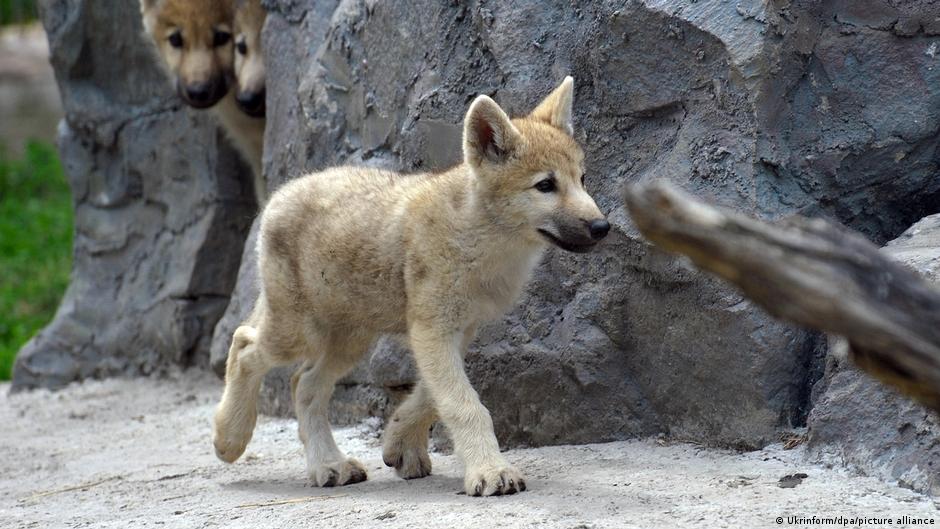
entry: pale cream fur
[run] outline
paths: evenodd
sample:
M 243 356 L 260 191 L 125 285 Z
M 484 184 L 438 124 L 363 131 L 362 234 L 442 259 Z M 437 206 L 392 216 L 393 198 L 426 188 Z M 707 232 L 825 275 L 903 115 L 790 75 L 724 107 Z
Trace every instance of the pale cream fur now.
M 421 379 L 388 423 L 384 436 L 383 458 L 403 479 L 428 476 L 432 466 L 427 452 L 429 428 L 439 417 L 446 425 L 465 468 L 464 489 L 470 495 L 510 494 L 525 489 L 524 477 L 500 454 L 492 420 L 464 373 L 463 356 L 478 326 L 511 308 L 550 242 L 583 252 L 599 239 L 588 234 L 588 222 L 604 218 L 583 186 L 583 152 L 570 135 L 573 82 L 570 76 L 527 117 L 511 120 L 489 97 L 479 96 L 468 110 L 464 126 L 464 163 L 444 173 L 406 175 L 370 168 L 340 167 L 295 179 L 273 195 L 262 215 L 259 254 L 261 293 L 251 318 L 236 330 L 228 357 L 225 390 L 215 416 L 214 441 L 218 457 L 231 463 L 245 451 L 255 425 L 257 396 L 263 376 L 270 368 L 304 359 L 304 364 L 291 381 L 310 480 L 318 486 L 342 485 L 367 479 L 361 463 L 344 455 L 334 442 L 326 414 L 335 382 L 350 370 L 381 334 L 407 335 Z M 555 182 L 555 191 L 545 192 L 536 187 L 547 178 Z
M 256 199 L 262 208 L 267 199 L 267 193 L 265 181 L 263 177 L 262 159 L 266 118 L 257 118 L 246 115 L 238 106 L 235 100 L 235 93 L 231 90 L 211 111 L 241 155 L 243 160 L 250 165 L 253 177 L 252 184 Z
M 261 0 L 236 0 L 234 25 L 236 46 L 235 63 L 235 73 L 238 93 L 264 93 L 266 84 L 266 71 L 262 46 L 262 31 L 266 18 L 266 12 L 261 5 Z M 240 45 L 244 45 L 244 53 L 238 51 Z

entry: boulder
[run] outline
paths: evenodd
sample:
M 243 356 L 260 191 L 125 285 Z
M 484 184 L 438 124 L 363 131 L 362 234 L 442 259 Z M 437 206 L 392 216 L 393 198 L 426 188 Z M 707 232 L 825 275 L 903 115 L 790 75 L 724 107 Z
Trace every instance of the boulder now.
M 690 269 L 683 260 L 661 254 L 641 240 L 621 206 L 620 193 L 626 183 L 665 177 L 721 205 L 772 219 L 795 213 L 830 216 L 883 243 L 917 219 L 940 206 L 936 156 L 940 93 L 936 4 L 926 1 L 910 5 L 876 0 L 836 2 L 745 2 L 656 0 L 570 4 L 550 2 L 467 3 L 343 1 L 266 0 L 271 15 L 266 38 L 273 77 L 268 88 L 281 106 L 269 116 L 269 132 L 268 171 L 275 185 L 303 173 L 342 163 L 365 164 L 409 171 L 439 169 L 459 161 L 461 120 L 472 97 L 487 93 L 512 113 L 526 112 L 567 73 L 576 77 L 576 135 L 587 151 L 588 186 L 615 226 L 604 247 L 586 257 L 550 250 L 516 310 L 482 330 L 467 357 L 469 375 L 492 413 L 501 442 L 517 445 L 598 441 L 662 433 L 672 438 L 746 448 L 775 441 L 780 430 L 805 424 L 813 384 L 820 378 L 825 345 L 821 338 L 773 321 L 733 291 Z M 371 361 L 345 380 L 334 410 L 390 410 L 390 391 L 406 389 L 414 374 L 395 363 L 408 354 L 379 346 Z M 290 402 L 284 391 L 267 391 L 268 401 Z M 284 371 L 269 387 L 286 388 Z
M 940 417 L 880 383 L 853 367 L 847 359 L 848 343 L 840 338 L 835 340 L 827 364 L 825 376 L 817 386 L 815 403 L 808 420 L 810 449 L 814 457 L 846 464 L 866 474 L 897 482 L 902 486 L 940 496 Z M 935 283 L 940 283 L 940 214 L 935 214 L 920 221 L 884 247 L 886 253 L 910 266 Z
M 72 189 L 75 217 L 72 281 L 53 321 L 20 351 L 14 369 L 13 388 L 59 387 L 78 379 L 123 374 L 151 374 L 175 366 L 207 366 L 212 330 L 225 309 L 236 279 L 242 247 L 255 210 L 251 188 L 244 184 L 247 170 L 206 113 L 190 110 L 180 103 L 144 36 L 136 2 L 103 3 L 87 0 L 43 3 L 42 19 L 49 38 L 51 57 L 67 117 L 59 125 L 58 142 L 62 162 Z
M 500 440 L 511 445 L 599 441 L 660 433 L 711 444 L 751 448 L 776 440 L 780 430 L 804 424 L 812 385 L 821 373 L 820 338 L 773 321 L 730 290 L 692 270 L 681 260 L 661 254 L 641 240 L 621 206 L 620 193 L 625 183 L 664 176 L 723 205 L 771 218 L 808 210 L 839 217 L 842 209 L 870 203 L 865 181 L 848 181 L 854 194 L 843 196 L 794 182 L 815 177 L 818 167 L 799 165 L 818 147 L 790 139 L 798 121 L 812 119 L 814 87 L 803 77 L 817 50 L 842 37 L 845 45 L 864 47 L 864 42 L 843 37 L 843 25 L 814 3 L 780 6 L 762 2 L 597 2 L 579 5 L 541 2 L 470 3 L 344 1 L 335 3 L 269 0 L 270 18 L 265 34 L 270 72 L 269 91 L 280 106 L 269 114 L 268 173 L 274 186 L 301 174 L 344 162 L 411 171 L 440 169 L 459 161 L 461 119 L 476 94 L 489 94 L 512 113 L 526 112 L 568 73 L 576 78 L 576 134 L 588 153 L 588 186 L 615 225 L 607 243 L 586 257 L 550 249 L 517 309 L 482 330 L 466 358 L 470 376 L 493 415 Z M 366 365 L 344 381 L 335 408 L 389 411 L 392 393 L 413 384 L 413 371 L 397 366 L 407 353 L 381 346 Z M 846 154 L 865 149 L 876 139 L 852 136 L 838 147 Z M 866 219 L 853 224 L 882 239 L 895 233 Z M 907 211 L 877 210 L 893 227 L 905 222 Z M 278 411 L 288 411 L 284 390 L 264 393 Z M 800 101 L 781 100 L 777 95 L 799 89 L 808 92 Z M 269 388 L 286 388 L 286 370 L 269 380 Z M 871 132 L 873 125 L 857 120 L 844 128 Z M 902 137 L 911 143 L 937 141 L 925 134 Z M 897 55 L 906 45 L 898 38 L 885 44 Z M 898 189 L 897 196 L 911 197 L 912 188 Z M 917 98 L 926 105 L 936 90 Z

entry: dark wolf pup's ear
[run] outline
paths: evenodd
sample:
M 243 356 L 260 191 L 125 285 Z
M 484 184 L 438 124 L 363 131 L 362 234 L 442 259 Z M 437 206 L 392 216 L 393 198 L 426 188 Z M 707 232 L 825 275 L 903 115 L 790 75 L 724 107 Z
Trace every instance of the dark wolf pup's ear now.
M 573 136 L 573 92 L 574 82 L 572 76 L 567 76 L 558 87 L 543 100 L 531 113 L 529 117 L 549 124 L 563 131 L 569 135 Z
M 157 14 L 164 0 L 140 0 L 140 9 L 142 16 L 144 28 L 146 32 L 153 34 L 156 23 Z
M 480 95 L 472 103 L 464 120 L 464 157 L 466 162 L 472 166 L 479 166 L 484 160 L 493 163 L 499 163 L 505 160 L 515 149 L 521 139 L 521 135 L 504 111 L 490 98 L 484 95 Z

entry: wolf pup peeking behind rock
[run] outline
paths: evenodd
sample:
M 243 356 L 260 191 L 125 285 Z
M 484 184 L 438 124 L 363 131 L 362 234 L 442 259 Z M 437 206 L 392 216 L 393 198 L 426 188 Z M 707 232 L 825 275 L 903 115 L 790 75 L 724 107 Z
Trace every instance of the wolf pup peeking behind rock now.
M 234 23 L 235 35 L 235 77 L 237 82 L 236 101 L 240 108 L 248 115 L 257 118 L 264 118 L 266 110 L 266 70 L 261 45 L 261 33 L 266 17 L 266 12 L 261 5 L 261 0 L 236 0 L 236 7 Z M 264 121 L 258 120 L 263 127 Z
M 263 82 L 264 68 L 260 61 L 259 36 L 265 14 L 258 0 L 141 0 L 141 5 L 144 27 L 153 40 L 166 68 L 173 78 L 177 92 L 181 99 L 193 108 L 202 109 L 210 108 L 253 172 L 253 186 L 259 205 L 264 203 L 266 194 L 261 165 L 264 129 L 263 102 L 259 112 L 257 94 L 264 98 Z M 236 45 L 233 41 L 237 12 L 243 45 L 238 47 L 258 60 L 242 58 L 236 61 Z M 246 78 L 243 84 L 236 77 L 236 63 L 245 71 Z M 241 85 L 253 87 L 249 90 L 231 90 L 236 81 Z M 245 101 L 245 111 L 239 107 L 239 93 Z
M 383 460 L 405 479 L 425 477 L 432 471 L 427 448 L 430 426 L 441 418 L 453 438 L 455 450 L 465 465 L 464 491 L 471 496 L 509 494 L 525 490 L 524 476 L 501 456 L 490 415 L 465 375 L 463 360 L 478 325 L 501 315 L 514 304 L 546 247 L 552 244 L 574 252 L 586 252 L 607 234 L 610 226 L 584 187 L 583 152 L 572 137 L 573 80 L 569 77 L 528 116 L 511 120 L 490 97 L 478 96 L 464 119 L 463 163 L 443 173 L 406 175 L 370 168 L 340 167 L 292 180 L 273 195 L 261 217 L 259 252 L 261 291 L 252 315 L 234 334 L 227 362 L 224 393 L 214 419 L 214 444 L 219 458 L 231 463 L 243 454 L 255 428 L 257 399 L 263 376 L 273 367 L 304 360 L 308 368 L 294 376 L 294 402 L 311 482 L 324 487 L 365 481 L 366 469 L 336 447 L 328 421 L 328 410 L 335 383 L 353 368 L 381 334 L 407 335 L 421 379 L 387 425 L 384 437 Z

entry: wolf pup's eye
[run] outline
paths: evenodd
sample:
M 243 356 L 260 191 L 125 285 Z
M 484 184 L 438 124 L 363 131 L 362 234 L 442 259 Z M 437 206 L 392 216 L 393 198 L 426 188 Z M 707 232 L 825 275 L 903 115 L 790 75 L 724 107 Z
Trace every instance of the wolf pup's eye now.
M 583 173 L 580 178 L 580 180 L 582 188 L 585 187 L 585 176 Z
M 548 177 L 540 181 L 535 184 L 535 189 L 543 193 L 548 193 L 556 191 L 556 181 L 553 173 L 549 173 Z
M 236 41 L 236 49 L 238 53 L 244 56 L 248 54 L 248 50 L 246 42 L 244 37 L 239 37 Z
M 183 39 L 179 31 L 176 31 L 168 36 L 168 41 L 171 46 L 175 48 L 181 48 L 183 45 Z
M 213 41 L 213 47 L 220 47 L 226 45 L 231 39 L 231 33 L 224 31 L 220 31 L 216 30 L 214 34 Z

